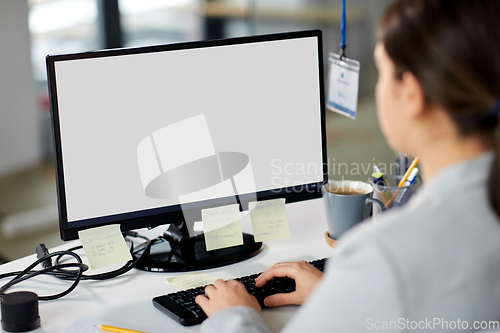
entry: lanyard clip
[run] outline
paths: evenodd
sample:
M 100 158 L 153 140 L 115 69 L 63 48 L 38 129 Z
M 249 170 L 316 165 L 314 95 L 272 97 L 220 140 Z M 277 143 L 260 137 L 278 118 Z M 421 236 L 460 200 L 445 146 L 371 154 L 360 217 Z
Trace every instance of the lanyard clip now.
M 342 43 L 340 45 L 340 49 L 339 54 L 340 60 L 345 62 L 346 55 L 345 52 L 346 45 Z

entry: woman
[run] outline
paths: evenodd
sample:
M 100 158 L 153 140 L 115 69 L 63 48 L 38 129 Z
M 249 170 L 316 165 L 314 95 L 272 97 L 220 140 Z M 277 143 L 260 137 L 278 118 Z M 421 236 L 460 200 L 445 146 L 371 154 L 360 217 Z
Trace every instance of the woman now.
M 257 279 L 257 286 L 263 285 L 274 276 L 287 276 L 296 279 L 297 291 L 291 294 L 270 296 L 265 302 L 269 306 L 305 303 L 285 328 L 284 332 L 355 332 L 378 329 L 399 331 L 410 330 L 450 330 L 486 328 L 484 322 L 500 320 L 500 172 L 499 147 L 495 132 L 499 122 L 500 104 L 500 25 L 497 20 L 500 10 L 500 0 L 401 0 L 389 7 L 382 19 L 374 55 L 379 74 L 376 90 L 377 110 L 382 130 L 391 148 L 420 158 L 425 185 L 405 207 L 388 212 L 376 222 L 361 228 L 354 228 L 342 238 L 336 255 L 331 259 L 325 276 L 304 262 L 276 264 Z M 206 296 L 198 296 L 196 301 L 210 317 L 201 325 L 204 332 L 266 332 L 267 328 L 258 314 L 260 308 L 256 300 L 237 282 L 220 280 L 206 288 Z

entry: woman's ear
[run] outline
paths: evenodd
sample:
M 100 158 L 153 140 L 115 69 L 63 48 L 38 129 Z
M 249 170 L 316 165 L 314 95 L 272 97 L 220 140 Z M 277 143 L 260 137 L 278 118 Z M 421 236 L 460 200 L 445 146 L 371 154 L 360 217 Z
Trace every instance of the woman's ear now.
M 406 106 L 405 111 L 408 118 L 417 118 L 421 116 L 424 112 L 425 106 L 425 97 L 421 86 L 419 82 L 415 76 L 411 72 L 407 71 L 403 73 L 402 78 L 400 82 L 401 88 L 401 96 Z

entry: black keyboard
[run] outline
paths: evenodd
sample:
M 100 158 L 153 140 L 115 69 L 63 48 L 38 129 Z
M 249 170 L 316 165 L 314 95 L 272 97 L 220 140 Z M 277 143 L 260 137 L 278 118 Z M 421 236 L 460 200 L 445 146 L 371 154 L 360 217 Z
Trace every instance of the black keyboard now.
M 207 318 L 205 314 L 199 305 L 194 302 L 197 295 L 204 295 L 205 286 L 204 286 L 156 297 L 153 300 L 154 306 L 161 311 L 184 326 L 190 326 L 200 324 L 203 320 Z M 295 280 L 288 278 L 273 278 L 264 286 L 258 289 L 255 285 L 255 279 L 261 274 L 259 273 L 234 279 L 245 285 L 248 292 L 256 297 L 262 308 L 266 308 L 264 300 L 267 296 L 278 293 L 289 293 L 295 291 Z M 327 258 L 309 262 L 315 267 L 323 272 Z

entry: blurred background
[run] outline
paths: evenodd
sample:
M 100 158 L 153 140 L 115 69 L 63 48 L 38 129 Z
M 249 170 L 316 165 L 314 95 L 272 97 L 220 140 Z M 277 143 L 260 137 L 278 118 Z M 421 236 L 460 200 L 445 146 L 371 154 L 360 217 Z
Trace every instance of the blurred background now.
M 36 244 L 45 243 L 49 248 L 62 243 L 59 237 L 54 163 L 45 64 L 45 55 L 78 52 L 109 48 L 142 46 L 208 39 L 214 39 L 311 29 L 322 29 L 326 80 L 328 52 L 339 52 L 341 1 L 337 0 L 15 0 L 0 0 L 0 148 L 0 263 L 12 260 L 34 253 Z M 375 43 L 375 33 L 379 18 L 391 0 L 347 0 L 347 56 L 361 62 L 359 101 L 357 119 L 353 120 L 327 110 L 327 135 L 330 178 L 367 180 L 372 171 L 371 165 L 375 163 L 389 166 L 395 162 L 395 155 L 388 147 L 378 126 L 374 98 L 374 91 L 377 75 L 372 56 Z

